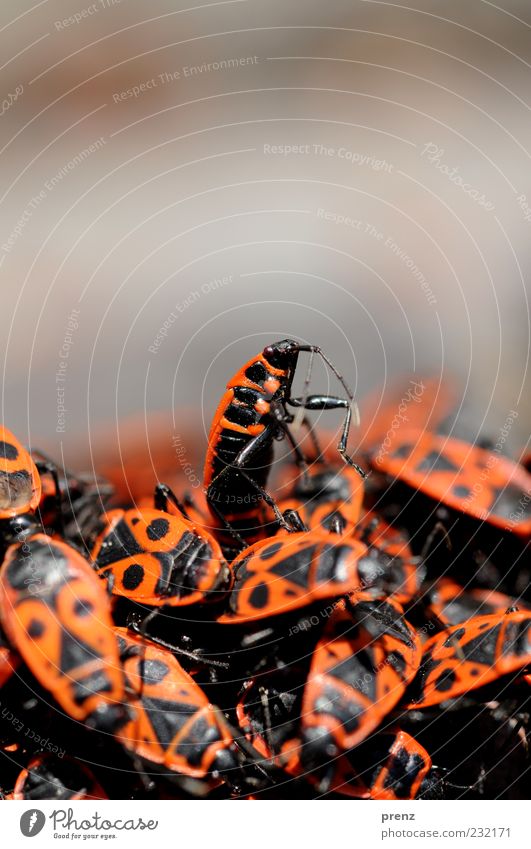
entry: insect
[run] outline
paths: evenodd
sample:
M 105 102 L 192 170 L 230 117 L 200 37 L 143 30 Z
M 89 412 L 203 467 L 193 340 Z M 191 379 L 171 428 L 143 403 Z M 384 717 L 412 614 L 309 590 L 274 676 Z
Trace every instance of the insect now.
M 305 526 L 312 530 L 322 530 L 345 534 L 352 533 L 359 520 L 363 498 L 363 482 L 356 470 L 349 466 L 337 467 L 318 463 L 313 465 L 310 471 L 297 479 L 289 496 L 277 504 L 283 515 L 286 510 L 297 510 Z
M 300 753 L 301 743 L 299 725 L 302 694 L 305 678 L 305 670 L 298 669 L 294 664 L 280 666 L 267 675 L 266 680 L 260 676 L 250 679 L 244 683 L 236 706 L 236 711 L 239 727 L 258 753 L 265 759 L 292 776 L 299 776 L 303 771 L 300 762 Z
M 370 511 L 361 516 L 364 491 L 363 481 L 351 467 L 346 466 L 338 468 L 317 464 L 307 474 L 299 476 L 293 485 L 293 493 L 277 504 L 285 516 L 288 511 L 296 511 L 305 526 L 313 530 L 329 531 L 349 537 L 356 535 L 369 549 L 362 560 L 365 581 L 372 571 L 375 578 L 368 582 L 403 605 L 408 603 L 419 594 L 426 572 L 421 558 L 413 555 L 407 533 L 389 525 L 375 513 Z M 288 533 L 280 530 L 279 535 Z
M 112 487 L 102 479 L 94 479 L 87 475 L 76 476 L 59 468 L 40 451 L 29 453 L 11 432 L 4 427 L 0 427 L 0 542 L 4 550 L 10 544 L 26 540 L 33 534 L 41 532 L 59 533 L 61 537 L 77 547 L 83 546 L 86 538 L 90 538 L 98 522 L 97 504 L 103 506 L 113 493 Z
M 294 532 L 284 537 L 259 541 L 246 549 L 234 560 L 232 566 L 235 577 L 228 604 L 229 612 L 219 617 L 218 621 L 226 623 L 248 622 L 278 615 L 304 607 L 316 601 L 333 598 L 340 595 L 362 589 L 364 584 L 359 564 L 367 548 L 357 540 L 335 539 L 325 532 L 310 531 L 306 532 Z
M 319 781 L 319 792 L 333 792 L 353 798 L 389 801 L 398 801 L 411 800 L 431 795 L 431 780 L 435 778 L 431 758 L 428 752 L 414 737 L 402 730 L 380 732 L 371 737 L 370 741 L 349 751 L 331 763 L 324 780 Z
M 41 480 L 42 488 L 38 511 L 43 527 L 53 527 L 57 520 L 58 508 L 61 512 L 62 535 L 65 540 L 84 548 L 89 546 L 98 527 L 100 516 L 114 493 L 114 489 L 108 481 L 101 477 L 94 477 L 88 474 L 77 474 L 57 468 L 59 498 L 54 479 L 49 475 L 42 475 Z M 33 452 L 32 456 L 40 462 L 41 466 L 54 467 L 53 463 L 40 452 Z
M 264 520 L 264 504 L 272 510 L 279 525 L 286 528 L 282 514 L 265 488 L 273 459 L 274 440 L 287 437 L 292 445 L 299 462 L 304 463 L 304 459 L 289 429 L 294 417 L 287 411 L 286 404 L 310 410 L 345 409 L 345 418 L 337 450 L 345 462 L 355 467 L 363 477 L 363 472 L 347 454 L 347 443 L 353 412 L 356 408 L 348 385 L 319 347 L 300 344 L 292 340 L 286 339 L 268 346 L 244 365 L 230 380 L 213 418 L 208 442 L 203 481 L 209 506 L 214 516 L 249 542 L 253 542 L 265 535 Z M 347 398 L 329 396 L 305 396 L 297 399 L 289 397 L 300 352 L 310 352 L 310 365 L 315 355 L 319 355 L 341 383 Z
M 480 447 L 446 436 L 442 436 L 426 431 L 410 431 L 398 434 L 389 453 L 380 459 L 378 468 L 390 476 L 421 492 L 430 498 L 455 510 L 504 530 L 510 530 L 521 537 L 528 537 L 531 532 L 531 476 L 523 467 L 500 455 Z
M 238 767 L 237 753 L 232 734 L 220 711 L 211 704 L 203 691 L 169 651 L 157 647 L 137 634 L 133 635 L 125 628 L 115 628 L 128 688 L 137 698 L 135 713 L 123 730 L 121 738 L 125 747 L 149 762 L 162 765 L 170 770 L 192 778 L 218 777 Z
M 376 468 L 393 447 L 397 436 L 402 429 L 421 431 L 428 429 L 436 431 L 457 405 L 458 395 L 457 389 L 451 381 L 442 381 L 437 377 L 424 376 L 414 379 L 403 376 L 393 380 L 382 389 L 374 390 L 362 398 L 360 404 L 362 423 L 358 436 L 359 452 L 372 458 L 372 465 Z
M 369 563 L 376 573 L 372 583 L 387 595 L 401 605 L 406 605 L 418 597 L 421 592 L 426 575 L 426 568 L 421 557 L 414 556 L 406 533 L 388 524 L 373 512 L 368 512 L 357 524 L 356 533 L 368 549 L 366 557 L 363 562 L 363 567 L 369 577 Z
M 41 482 L 37 468 L 30 454 L 7 428 L 0 426 L 0 519 L 12 518 L 27 512 L 34 512 L 39 505 L 41 493 Z
M 302 702 L 303 749 L 301 757 L 305 766 L 311 768 L 324 763 L 363 741 L 375 730 L 403 696 L 407 685 L 414 677 L 419 665 L 421 654 L 419 638 L 404 618 L 402 608 L 395 602 L 388 600 L 384 602 L 358 601 L 353 607 L 346 601 L 340 601 L 328 622 L 314 651 Z
M 502 615 L 496 614 L 476 616 L 466 623 L 455 625 L 432 637 L 424 644 L 422 659 L 416 678 L 411 687 L 413 697 L 408 706 L 416 710 L 439 704 L 449 699 L 453 699 L 491 683 L 504 676 L 522 671 L 531 661 L 531 611 L 516 611 Z
M 63 532 L 63 504 L 58 470 L 55 464 L 37 452 L 34 458 L 7 428 L 0 426 L 0 538 L 3 542 L 4 547 L 15 541 L 19 541 L 44 528 L 45 520 L 49 520 L 56 530 Z M 46 504 L 46 516 L 41 512 Z
M 187 605 L 218 596 L 227 591 L 230 581 L 230 571 L 215 537 L 182 516 L 173 515 L 158 509 L 143 508 L 124 510 L 118 509 L 106 513 L 106 526 L 97 539 L 92 554 L 97 575 L 106 580 L 109 592 L 153 607 Z
M 23 538 L 35 525 L 34 515 L 39 506 L 42 489 L 40 474 L 30 454 L 7 428 L 0 426 L 0 537 L 8 544 L 18 537 Z
M 432 758 L 420 743 L 403 730 L 391 730 L 371 736 L 368 741 L 332 759 L 321 768 L 313 772 L 306 772 L 301 763 L 303 742 L 298 732 L 301 708 L 300 704 L 302 687 L 295 684 L 297 677 L 291 669 L 270 676 L 260 685 L 260 678 L 247 681 L 237 705 L 237 713 L 240 727 L 258 752 L 292 777 L 302 777 L 315 787 L 319 795 L 333 793 L 355 798 L 390 800 L 413 799 L 430 792 Z
M 9 798 L 16 800 L 79 800 L 104 799 L 108 798 L 89 768 L 70 757 L 58 758 L 51 755 L 39 754 L 31 760 L 27 767 L 21 771 L 16 781 L 13 793 Z
M 516 600 L 510 596 L 494 590 L 475 588 L 466 590 L 454 581 L 447 578 L 442 578 L 436 584 L 431 594 L 431 600 L 426 611 L 439 623 L 445 626 L 449 626 L 459 624 L 479 615 L 497 614 L 501 615 L 512 609 L 530 609 L 529 605 L 520 599 Z
M 37 680 L 48 690 L 67 714 L 93 728 L 112 733 L 127 719 L 123 676 L 120 668 L 116 640 L 113 633 L 109 601 L 104 589 L 86 560 L 67 544 L 38 533 L 24 543 L 9 547 L 0 571 L 0 617 L 6 636 Z

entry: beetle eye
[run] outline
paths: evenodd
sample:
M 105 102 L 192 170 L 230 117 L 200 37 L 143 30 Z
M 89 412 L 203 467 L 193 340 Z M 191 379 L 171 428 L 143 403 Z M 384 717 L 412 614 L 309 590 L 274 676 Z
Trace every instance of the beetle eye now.
M 288 362 L 299 349 L 298 343 L 292 340 L 287 339 L 269 346 L 268 346 L 263 349 L 263 355 L 272 365 L 281 367 Z

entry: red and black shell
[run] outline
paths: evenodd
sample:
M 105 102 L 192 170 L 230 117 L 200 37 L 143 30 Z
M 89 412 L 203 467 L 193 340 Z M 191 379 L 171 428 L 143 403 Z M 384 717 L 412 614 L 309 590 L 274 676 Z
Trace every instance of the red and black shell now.
M 384 386 L 365 395 L 360 402 L 361 423 L 358 434 L 358 450 L 363 454 L 370 451 L 374 467 L 378 470 L 380 462 L 394 446 L 397 438 L 403 429 L 422 431 L 427 430 L 436 431 L 456 406 L 458 399 L 456 385 L 453 381 L 434 377 L 405 374 L 392 380 Z
M 424 644 L 422 659 L 416 678 L 411 687 L 411 700 L 408 707 L 415 710 L 433 706 L 476 690 L 505 676 L 517 675 L 531 663 L 531 611 L 516 611 L 504 615 L 494 614 L 474 617 L 465 623 L 452 626 L 431 638 Z
M 416 799 L 422 794 L 432 769 L 432 759 L 424 747 L 410 735 L 400 730 L 395 734 L 386 734 L 378 735 L 372 742 L 372 757 L 376 760 L 379 750 L 384 755 L 385 761 L 378 765 L 370 778 L 370 785 L 369 797 L 375 800 L 396 801 Z M 387 750 L 387 756 L 383 753 Z
M 75 550 L 66 544 L 43 534 L 37 534 L 26 541 L 9 547 L 0 571 L 0 618 L 7 638 L 34 676 L 69 716 L 90 726 L 112 733 L 127 719 L 124 683 L 111 616 L 109 598 L 87 561 Z
M 293 777 L 301 774 L 300 753 L 301 743 L 299 726 L 302 695 L 305 677 L 305 673 L 291 664 L 272 671 L 264 678 L 258 676 L 245 682 L 236 705 L 236 713 L 239 727 L 249 742 L 262 757 Z
M 289 681 L 291 669 L 278 671 L 285 679 L 277 689 L 275 675 L 270 675 L 260 685 L 260 677 L 245 683 L 237 708 L 238 724 L 248 740 L 264 758 L 293 777 L 303 778 L 316 787 L 319 793 L 337 794 L 359 799 L 410 800 L 429 793 L 428 777 L 432 769 L 432 758 L 420 743 L 403 730 L 384 731 L 371 736 L 368 740 L 338 757 L 333 757 L 319 769 L 308 771 L 302 767 L 301 758 L 303 745 L 298 726 L 300 715 L 300 687 Z
M 73 540 L 83 545 L 90 544 L 99 525 L 101 514 L 106 508 L 114 493 L 114 488 L 105 478 L 88 474 L 76 474 L 57 467 L 60 494 L 62 534 L 67 541 Z M 57 494 L 53 476 L 44 473 L 41 477 L 42 489 L 38 512 L 42 525 L 46 528 L 53 527 L 57 520 Z M 48 462 L 39 452 L 32 452 L 33 460 L 40 462 Z
M 384 602 L 357 602 L 353 610 L 343 601 L 337 605 L 315 649 L 302 701 L 303 763 L 308 767 L 326 761 L 360 743 L 378 727 L 403 696 L 407 686 L 417 672 L 421 656 L 420 641 L 415 631 L 404 618 L 402 608 L 395 602 L 388 600 Z
M 124 747 L 149 762 L 162 765 L 170 770 L 192 778 L 222 777 L 224 771 L 229 771 L 237 767 L 238 763 L 233 736 L 221 712 L 211 704 L 202 689 L 184 669 L 170 651 L 158 647 L 138 635 L 134 635 L 123 628 L 115 628 L 128 688 L 136 698 L 134 715 L 120 735 Z
M 0 520 L 11 519 L 22 514 L 34 512 L 39 505 L 41 497 L 41 480 L 35 464 L 30 454 L 7 428 L 0 426 Z
M 107 799 L 108 797 L 91 771 L 86 765 L 70 757 L 59 758 L 48 754 L 39 754 L 31 760 L 27 767 L 21 771 L 17 779 L 11 798 L 15 800 L 39 801 L 46 800 L 78 800 Z
M 531 476 L 524 468 L 498 453 L 446 436 L 442 436 L 426 431 L 399 431 L 390 451 L 381 458 L 377 467 L 395 480 L 399 480 L 437 502 L 469 516 L 489 523 L 503 530 L 509 530 L 520 536 L 527 537 L 531 534 Z
M 358 565 L 367 548 L 357 540 L 336 538 L 325 532 L 310 531 L 294 533 L 258 542 L 246 549 L 233 561 L 234 585 L 229 598 L 228 612 L 217 620 L 226 623 L 243 623 L 275 616 L 307 606 L 316 601 L 333 598 L 343 594 L 362 590 L 364 583 Z
M 150 606 L 182 606 L 214 598 L 226 592 L 230 583 L 230 572 L 219 545 L 214 536 L 181 517 L 158 510 L 144 509 L 114 510 L 106 514 L 106 527 L 97 539 L 92 554 L 97 575 L 106 580 L 109 592 Z
M 353 798 L 386 801 L 405 801 L 417 799 L 425 794 L 429 796 L 430 786 L 429 778 L 432 771 L 432 759 L 424 747 L 414 738 L 403 730 L 380 732 L 372 736 L 370 740 L 339 757 L 333 764 L 332 777 L 329 781 L 328 791 Z
M 480 588 L 465 589 L 450 578 L 441 578 L 432 589 L 430 603 L 427 608 L 427 613 L 439 624 L 445 626 L 452 626 L 469 620 L 475 616 L 490 615 L 495 614 L 502 615 L 511 609 L 530 610 L 531 606 L 523 600 L 514 598 L 502 592 Z
M 343 534 L 352 533 L 360 518 L 364 491 L 363 480 L 353 467 L 345 465 L 338 467 L 315 463 L 306 475 L 300 475 L 295 482 L 291 492 L 286 498 L 278 502 L 280 511 L 297 510 L 304 524 L 311 530 L 331 531 L 337 523 Z
M 406 605 L 418 598 L 421 593 L 426 575 L 426 568 L 421 559 L 413 554 L 408 535 L 403 531 L 386 523 L 383 519 L 373 512 L 367 512 L 359 522 L 356 529 L 356 535 L 368 548 L 367 554 L 363 561 L 363 568 L 368 572 L 370 563 L 375 574 L 370 581 L 383 593 L 402 605 Z
M 271 404 L 286 399 L 290 392 L 299 352 L 298 344 L 288 339 L 266 348 L 246 363 L 227 383 L 225 392 L 214 415 L 209 435 L 203 482 L 208 494 L 208 500 L 231 524 L 237 531 L 250 541 L 264 535 L 264 505 L 255 488 L 236 468 L 218 477 L 256 437 L 263 435 L 263 441 L 252 458 L 249 473 L 259 487 L 265 488 L 273 460 L 275 436 L 279 427 L 271 412 Z

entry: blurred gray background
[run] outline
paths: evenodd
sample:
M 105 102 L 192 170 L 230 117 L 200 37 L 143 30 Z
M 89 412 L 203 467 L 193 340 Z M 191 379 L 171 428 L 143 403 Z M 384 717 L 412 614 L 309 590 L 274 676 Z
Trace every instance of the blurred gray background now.
M 523 0 L 389 3 L 372 0 L 232 0 L 225 2 L 110 0 L 4 0 L 0 10 L 2 105 L 0 145 L 2 420 L 25 440 L 86 463 L 89 431 L 98 440 L 114 439 L 117 422 L 155 410 L 174 412 L 173 433 L 191 413 L 199 445 L 228 375 L 266 343 L 289 335 L 321 344 L 344 371 L 359 397 L 375 387 L 382 391 L 400 371 L 457 376 L 462 431 L 497 435 L 512 409 L 519 413 L 510 433 L 510 448 L 517 454 L 529 437 L 529 282 L 531 251 L 531 5 Z M 328 375 L 318 367 L 314 388 L 327 389 Z

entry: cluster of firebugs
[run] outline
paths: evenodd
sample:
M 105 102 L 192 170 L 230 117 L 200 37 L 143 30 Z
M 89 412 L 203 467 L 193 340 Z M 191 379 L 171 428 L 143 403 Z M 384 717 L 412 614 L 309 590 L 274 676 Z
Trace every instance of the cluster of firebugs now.
M 296 798 L 417 799 L 515 797 L 528 766 L 529 687 L 531 683 L 531 601 L 530 597 L 531 479 L 525 457 L 517 464 L 490 444 L 473 445 L 444 434 L 438 426 L 448 412 L 445 391 L 428 380 L 395 428 L 393 403 L 379 409 L 353 459 L 348 449 L 349 433 L 359 420 L 349 385 L 320 348 L 286 340 L 265 347 L 230 379 L 211 424 L 202 492 L 175 492 L 160 481 L 144 499 L 121 503 L 106 480 L 66 472 L 41 454 L 26 449 L 9 430 L 0 427 L 0 787 L 4 799 L 177 798 Z M 322 448 L 311 413 L 338 410 L 343 420 L 339 437 Z M 312 394 L 312 364 L 319 357 L 338 384 L 338 396 Z M 279 480 L 271 484 L 276 441 L 288 448 Z M 292 385 L 302 353 L 306 355 L 302 394 L 293 398 Z

